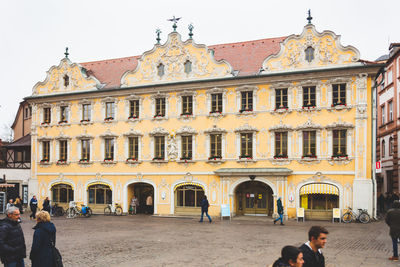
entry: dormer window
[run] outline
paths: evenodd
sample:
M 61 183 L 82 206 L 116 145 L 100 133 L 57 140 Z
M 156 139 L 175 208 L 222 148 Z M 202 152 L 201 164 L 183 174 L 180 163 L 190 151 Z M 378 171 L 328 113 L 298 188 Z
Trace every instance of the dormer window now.
M 192 70 L 192 65 L 191 61 L 187 60 L 184 64 L 184 70 L 186 74 L 189 74 Z
M 161 77 L 165 74 L 164 71 L 164 66 L 161 62 L 157 67 L 157 73 L 159 77 Z
M 310 47 L 308 47 L 305 51 L 305 57 L 306 61 L 311 62 L 314 58 L 314 48 Z
M 70 76 L 66 75 L 63 77 L 64 81 L 64 86 L 67 87 L 69 86 L 69 77 Z

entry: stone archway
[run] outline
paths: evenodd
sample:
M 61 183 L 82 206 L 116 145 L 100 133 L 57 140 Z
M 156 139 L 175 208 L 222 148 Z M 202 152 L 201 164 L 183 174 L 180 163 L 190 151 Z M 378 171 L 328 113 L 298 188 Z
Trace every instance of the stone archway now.
M 265 183 L 258 181 L 244 181 L 236 186 L 234 195 L 235 211 L 237 215 L 243 215 L 266 216 L 273 216 L 274 206 L 273 189 Z
M 128 185 L 127 186 L 127 194 L 128 206 L 130 206 L 132 197 L 134 196 L 138 199 L 137 200 L 136 214 L 153 214 L 155 211 L 154 206 L 155 202 L 154 187 L 152 184 L 145 182 L 141 181 L 143 182 L 135 182 Z M 146 205 L 146 201 L 150 201 L 149 197 L 150 195 L 151 199 L 152 205 Z

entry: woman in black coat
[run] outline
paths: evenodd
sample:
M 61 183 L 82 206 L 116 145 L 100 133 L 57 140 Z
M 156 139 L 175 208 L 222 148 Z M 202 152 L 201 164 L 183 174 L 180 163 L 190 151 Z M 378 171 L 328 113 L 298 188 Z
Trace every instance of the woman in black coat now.
M 43 210 L 48 211 L 46 212 L 50 213 L 50 202 L 48 197 L 47 196 L 43 202 Z
M 50 214 L 46 211 L 41 211 L 36 215 L 37 225 L 32 229 L 35 229 L 32 246 L 30 254 L 30 258 L 32 262 L 32 267 L 54 267 L 54 261 L 52 251 L 52 241 L 55 246 L 56 233 L 56 229 L 54 225 L 50 220 Z
M 212 222 L 212 220 L 210 216 L 208 214 L 209 203 L 206 196 L 204 194 L 204 196 L 201 202 L 201 218 L 199 222 L 203 222 L 203 218 L 204 212 L 208 218 L 210 223 Z

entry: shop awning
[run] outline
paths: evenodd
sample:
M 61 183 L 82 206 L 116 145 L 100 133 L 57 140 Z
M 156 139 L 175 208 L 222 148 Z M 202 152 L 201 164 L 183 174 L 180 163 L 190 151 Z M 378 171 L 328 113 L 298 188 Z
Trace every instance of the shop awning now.
M 179 187 L 187 185 L 192 185 L 201 187 L 204 191 L 205 190 L 204 186 L 200 184 L 192 182 L 184 182 L 186 183 L 182 183 L 175 185 L 174 190 L 174 191 Z
M 304 186 L 300 189 L 300 195 L 311 194 L 328 194 L 339 195 L 339 191 L 337 187 L 333 185 L 329 184 L 319 183 L 311 183 L 313 184 L 308 184 Z
M 12 184 L 0 184 L 0 188 L 10 187 L 14 187 L 16 185 Z

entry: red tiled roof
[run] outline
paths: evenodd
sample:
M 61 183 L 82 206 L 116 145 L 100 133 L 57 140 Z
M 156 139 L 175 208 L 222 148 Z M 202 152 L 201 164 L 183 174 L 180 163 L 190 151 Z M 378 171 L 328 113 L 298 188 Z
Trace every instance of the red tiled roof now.
M 277 54 L 280 50 L 280 43 L 287 37 L 280 37 L 276 38 L 272 38 L 234 43 L 222 44 L 207 46 L 214 51 L 215 60 L 221 60 L 223 59 L 230 63 L 234 70 L 239 71 L 239 76 L 253 75 L 257 74 L 265 58 L 272 54 Z M 137 67 L 138 59 L 142 56 L 132 56 L 128 57 L 81 63 L 79 64 L 87 69 L 88 75 L 92 75 L 98 79 L 101 83 L 106 84 L 106 88 L 114 88 L 120 86 L 121 78 L 124 73 L 129 70 L 133 70 Z

